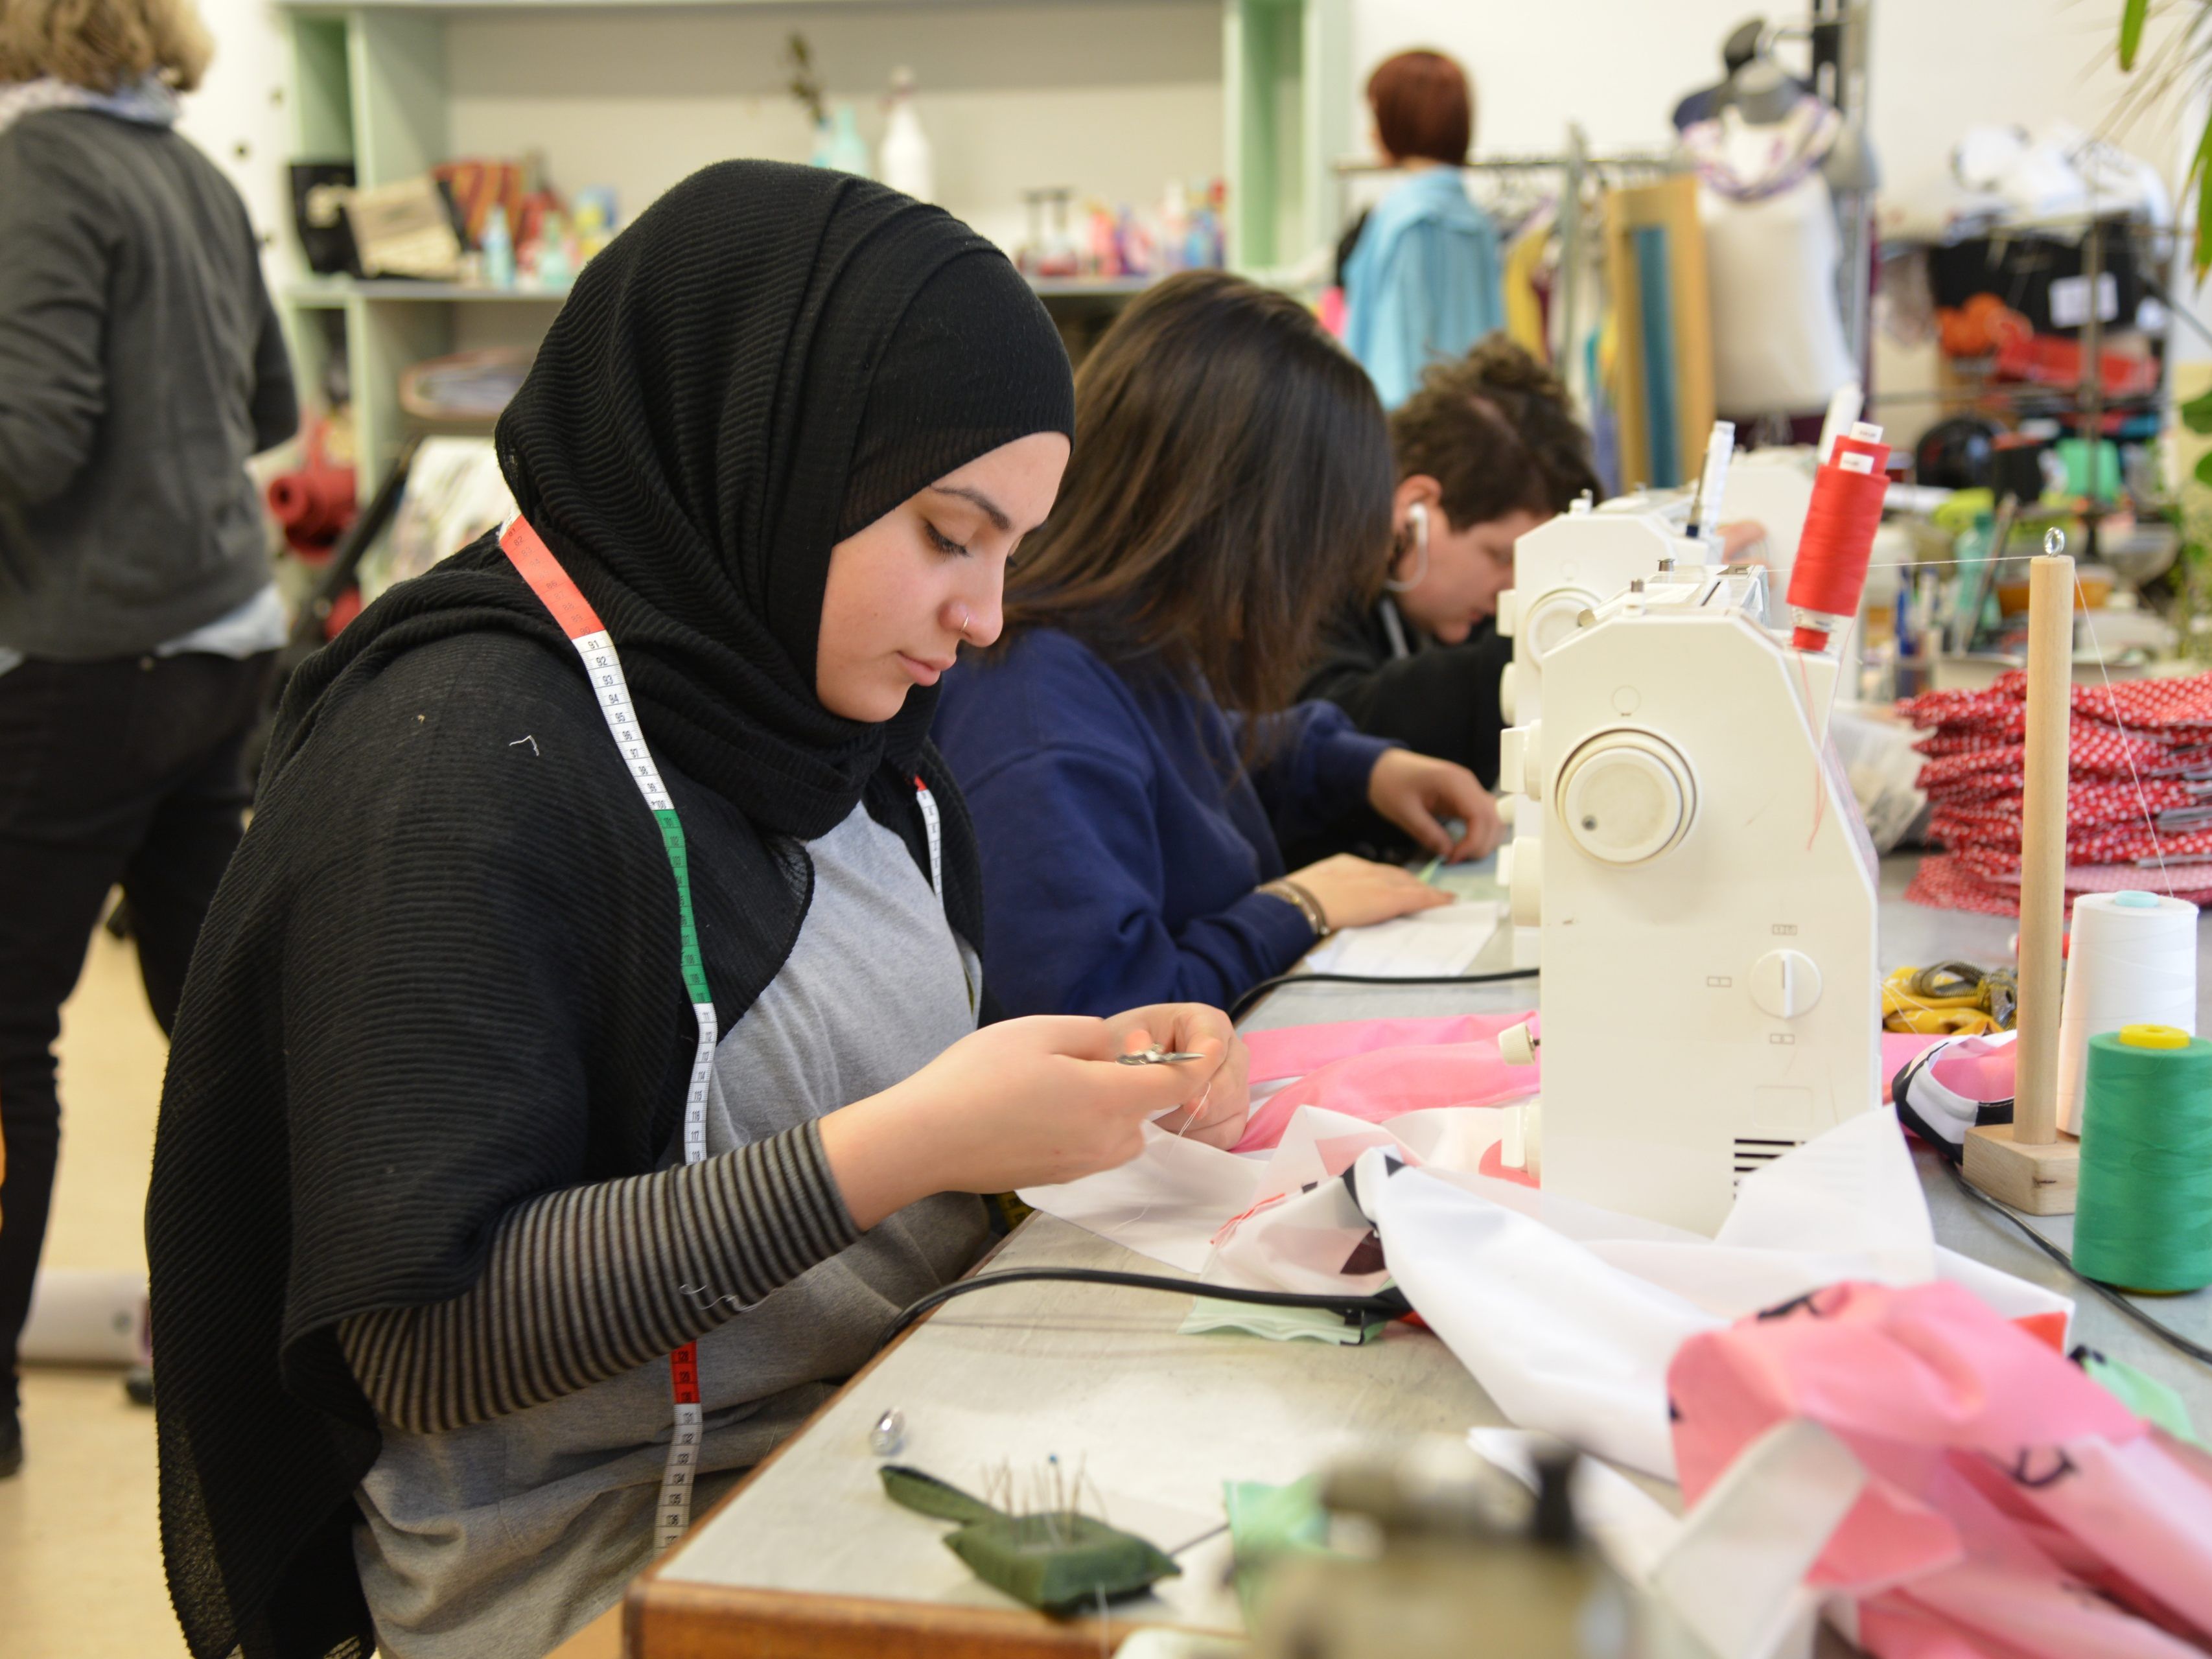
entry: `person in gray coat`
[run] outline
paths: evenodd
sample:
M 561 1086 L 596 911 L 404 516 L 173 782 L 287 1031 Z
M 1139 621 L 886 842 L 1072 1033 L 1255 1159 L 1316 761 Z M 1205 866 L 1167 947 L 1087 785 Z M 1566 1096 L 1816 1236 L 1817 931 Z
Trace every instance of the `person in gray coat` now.
M 217 168 L 175 130 L 179 94 L 197 86 L 212 49 L 189 0 L 8 0 L 0 8 L 0 1477 L 15 1473 L 23 1457 L 15 1363 L 46 1226 L 60 1133 L 52 1041 L 109 890 L 119 883 L 131 906 L 144 986 L 163 1030 L 173 1021 L 200 924 L 242 830 L 245 741 L 261 714 L 286 621 L 270 577 L 261 509 L 245 461 L 293 435 L 299 422 L 293 380 L 244 203 Z

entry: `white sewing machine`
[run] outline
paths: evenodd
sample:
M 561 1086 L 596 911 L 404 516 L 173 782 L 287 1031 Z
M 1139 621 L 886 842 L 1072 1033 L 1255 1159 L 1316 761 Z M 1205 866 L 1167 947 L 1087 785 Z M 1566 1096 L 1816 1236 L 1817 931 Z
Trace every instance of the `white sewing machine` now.
M 1544 641 L 1541 713 L 1504 734 L 1499 787 L 1524 794 L 1516 832 L 1540 818 L 1540 836 L 1516 843 L 1510 881 L 1515 921 L 1541 926 L 1543 1093 L 1508 1135 L 1506 1161 L 1540 1168 L 1544 1189 L 1711 1234 L 1726 1217 L 1741 1176 L 1879 1100 L 1879 993 L 1875 971 L 1876 856 L 1824 731 L 1838 671 L 1836 657 L 1801 653 L 1763 624 L 1763 574 L 1703 569 L 1651 577 L 1583 611 Z
M 1711 556 L 1707 544 L 1690 532 L 1691 491 L 1638 492 L 1593 507 L 1587 495 L 1562 514 L 1521 536 L 1515 544 L 1515 585 L 1498 595 L 1497 632 L 1514 641 L 1514 658 L 1501 672 L 1500 706 L 1508 724 L 1526 724 L 1540 718 L 1542 710 L 1544 665 L 1551 650 L 1577 627 L 1577 619 L 1589 609 L 1626 590 L 1632 579 L 1656 577 L 1664 568 L 1701 568 Z M 1511 845 L 1500 855 L 1499 880 L 1507 881 L 1519 845 L 1540 835 L 1539 817 L 1500 777 L 1499 807 L 1511 830 Z M 1540 960 L 1540 942 L 1534 927 L 1515 925 L 1513 960 L 1516 967 L 1535 967 Z
M 1580 613 L 1626 590 L 1632 579 L 1654 576 L 1667 560 L 1683 568 L 1705 564 L 1709 549 L 1688 528 L 1692 495 L 1686 490 L 1635 493 L 1593 507 L 1587 495 L 1562 514 L 1521 536 L 1514 544 L 1515 585 L 1498 595 L 1496 624 L 1498 635 L 1514 640 L 1514 657 L 1503 672 L 1500 699 L 1508 720 L 1517 724 L 1540 717 L 1544 664 L 1550 651 L 1576 628 Z

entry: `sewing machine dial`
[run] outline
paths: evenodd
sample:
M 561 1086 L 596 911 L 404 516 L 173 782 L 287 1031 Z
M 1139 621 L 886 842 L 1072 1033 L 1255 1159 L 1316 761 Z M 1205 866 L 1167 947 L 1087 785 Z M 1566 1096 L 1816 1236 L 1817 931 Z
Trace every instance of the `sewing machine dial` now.
M 1656 856 L 1680 842 L 1695 814 L 1696 789 L 1688 764 L 1671 744 L 1647 732 L 1618 730 L 1598 733 L 1582 745 L 1562 769 L 1558 795 L 1559 817 L 1571 841 L 1590 857 L 1615 865 L 1634 865 Z
M 1565 586 L 1548 591 L 1526 607 L 1519 619 L 1519 632 L 1525 636 L 1528 660 L 1538 665 L 1558 642 L 1576 630 L 1581 613 L 1599 603 L 1599 596 L 1581 586 Z

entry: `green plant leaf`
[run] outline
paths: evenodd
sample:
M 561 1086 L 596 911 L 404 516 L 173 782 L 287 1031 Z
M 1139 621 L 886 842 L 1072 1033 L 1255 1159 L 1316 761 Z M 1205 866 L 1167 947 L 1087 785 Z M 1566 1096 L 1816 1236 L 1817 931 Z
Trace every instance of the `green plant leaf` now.
M 2148 13 L 2148 0 L 2125 0 L 2120 26 L 2118 52 L 2119 67 L 2124 71 L 2132 70 L 2138 53 Z
M 2212 270 L 2212 160 L 2198 167 L 2198 222 L 2196 233 L 2192 259 L 2194 278 L 2201 284 L 2209 270 Z M 2205 145 L 2200 147 L 2200 155 L 2212 146 L 2212 124 L 2208 124 Z
M 2180 405 L 2176 411 L 2190 431 L 2201 434 L 2212 434 L 2212 389 Z
M 2212 452 L 2209 452 L 2197 461 L 2193 471 L 2197 481 L 2212 486 Z

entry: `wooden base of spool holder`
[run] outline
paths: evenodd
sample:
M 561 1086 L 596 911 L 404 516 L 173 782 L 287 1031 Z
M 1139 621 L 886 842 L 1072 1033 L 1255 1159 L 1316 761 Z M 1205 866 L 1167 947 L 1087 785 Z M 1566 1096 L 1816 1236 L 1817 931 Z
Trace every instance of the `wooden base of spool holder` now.
M 1963 1173 L 1975 1187 L 2019 1210 L 2035 1215 L 2071 1214 L 2075 1211 L 2080 1162 L 2080 1140 L 2061 1131 L 2053 1144 L 2032 1145 L 2015 1142 L 2012 1125 L 1996 1124 L 1970 1128 L 1964 1141 Z

